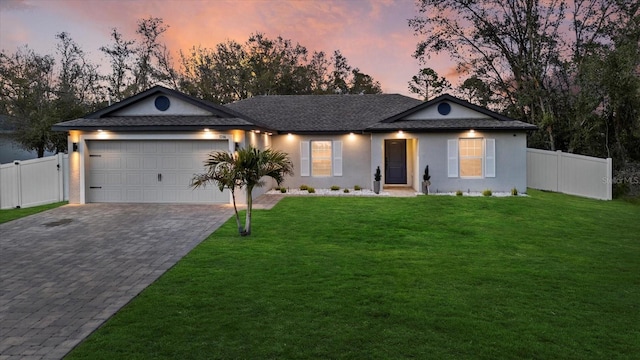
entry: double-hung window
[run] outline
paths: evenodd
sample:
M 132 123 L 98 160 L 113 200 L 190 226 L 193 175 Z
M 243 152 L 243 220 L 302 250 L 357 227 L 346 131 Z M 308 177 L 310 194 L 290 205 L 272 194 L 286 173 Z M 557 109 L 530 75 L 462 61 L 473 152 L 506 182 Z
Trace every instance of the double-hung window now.
M 472 178 L 495 177 L 496 170 L 495 157 L 495 139 L 472 138 L 448 139 L 447 157 L 448 155 L 448 177 Z
M 477 138 L 470 138 L 468 139 L 459 139 L 459 165 L 460 177 L 483 177 L 483 139 Z
M 329 176 L 342 176 L 342 141 L 318 140 L 301 141 L 300 156 L 301 163 L 300 166 L 300 176 L 328 177 Z
M 311 141 L 311 176 L 331 176 L 332 172 L 332 141 Z

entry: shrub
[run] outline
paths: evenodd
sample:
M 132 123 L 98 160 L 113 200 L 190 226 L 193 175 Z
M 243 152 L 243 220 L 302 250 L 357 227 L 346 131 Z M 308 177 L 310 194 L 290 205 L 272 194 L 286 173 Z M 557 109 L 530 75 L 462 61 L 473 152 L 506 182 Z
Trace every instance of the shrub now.
M 281 193 L 286 193 L 287 191 L 288 190 L 284 187 L 281 187 L 280 190 Z
M 381 176 L 382 178 L 380 167 L 378 166 L 375 173 L 374 174 L 374 180 L 377 181 L 381 181 Z
M 349 189 L 345 188 L 343 192 L 345 193 L 349 193 Z
M 308 190 L 308 186 L 304 184 L 303 184 L 299 186 L 299 190 Z
M 463 194 L 464 193 L 460 190 L 457 190 L 455 194 L 457 195 L 455 196 L 462 196 Z
M 492 191 L 489 189 L 487 189 L 483 191 L 482 194 L 484 196 L 492 196 Z
M 518 192 L 517 187 L 516 189 L 515 187 L 511 189 L 511 195 L 513 196 L 517 196 L 518 194 Z
M 429 181 L 431 176 L 430 177 L 429 170 L 429 166 L 427 165 L 425 169 L 425 171 L 423 175 L 423 181 L 427 182 Z
M 340 189 L 340 187 L 335 185 L 334 185 L 329 188 L 333 191 L 341 190 Z
M 355 185 L 354 188 L 355 191 L 358 191 L 362 189 L 361 186 L 357 185 Z
M 314 188 L 310 186 L 308 187 L 307 188 L 308 193 L 315 193 L 315 188 Z

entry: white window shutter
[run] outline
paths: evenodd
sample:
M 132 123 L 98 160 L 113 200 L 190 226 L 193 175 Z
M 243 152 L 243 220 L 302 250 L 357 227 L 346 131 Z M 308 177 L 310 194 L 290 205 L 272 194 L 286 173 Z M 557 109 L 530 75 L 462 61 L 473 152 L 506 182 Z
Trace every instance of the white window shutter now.
M 333 147 L 332 151 L 333 159 L 333 176 L 342 176 L 342 141 L 333 141 Z
M 485 177 L 496 177 L 495 149 L 495 139 L 485 139 Z
M 310 176 L 310 145 L 309 141 L 300 141 L 300 176 Z
M 447 150 L 448 168 L 448 177 L 452 178 L 453 177 L 458 177 L 458 139 L 449 139 L 448 142 Z

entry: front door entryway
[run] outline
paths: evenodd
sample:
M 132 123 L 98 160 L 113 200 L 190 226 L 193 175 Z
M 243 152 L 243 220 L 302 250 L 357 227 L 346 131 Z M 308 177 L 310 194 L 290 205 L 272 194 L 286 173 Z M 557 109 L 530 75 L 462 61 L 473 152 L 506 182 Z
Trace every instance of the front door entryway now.
M 384 184 L 407 184 L 406 139 L 392 139 L 390 140 L 385 140 L 385 175 Z

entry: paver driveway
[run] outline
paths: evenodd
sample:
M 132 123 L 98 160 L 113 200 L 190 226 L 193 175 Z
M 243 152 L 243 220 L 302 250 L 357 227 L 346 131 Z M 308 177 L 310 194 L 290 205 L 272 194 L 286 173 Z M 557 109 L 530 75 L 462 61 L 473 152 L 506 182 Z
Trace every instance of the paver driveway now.
M 0 225 L 0 359 L 59 359 L 168 269 L 230 217 L 233 211 L 228 206 L 199 205 L 93 204 L 83 205 L 68 205 Z

